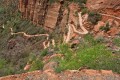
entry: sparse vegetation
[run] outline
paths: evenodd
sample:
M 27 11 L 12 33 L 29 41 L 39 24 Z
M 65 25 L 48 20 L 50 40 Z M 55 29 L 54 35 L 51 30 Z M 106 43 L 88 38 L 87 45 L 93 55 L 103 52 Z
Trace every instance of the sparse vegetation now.
M 48 49 L 44 49 L 40 54 L 42 57 L 46 56 L 48 53 Z
M 120 37 L 116 38 L 115 39 L 114 37 L 113 42 L 116 46 L 120 47 Z
M 13 74 L 15 73 L 15 71 L 13 67 L 13 64 L 8 62 L 8 61 L 2 58 L 0 60 L 0 76 L 3 76 Z
M 72 50 L 71 50 L 69 46 L 64 44 L 62 45 L 60 45 L 59 50 L 60 52 L 58 53 L 61 53 L 65 55 L 64 59 L 59 60 L 59 66 L 60 67 L 56 68 L 56 72 L 60 72 L 64 70 L 68 70 L 66 69 L 70 70 L 79 69 L 82 67 L 87 67 L 92 69 L 96 69 L 98 70 L 103 69 L 108 70 L 112 70 L 116 72 L 120 73 L 120 71 L 118 67 L 120 67 L 119 62 L 120 64 L 120 60 L 111 54 L 113 53 L 107 49 L 104 45 L 105 44 L 101 44 L 93 39 L 92 40 L 92 36 L 90 39 L 90 35 L 87 35 L 85 39 L 85 42 L 81 42 L 81 44 L 79 45 L 77 50 L 76 51 Z M 114 61 L 116 61 L 116 58 L 118 60 L 116 64 Z
M 60 0 L 49 0 L 50 5 L 51 4 L 55 2 L 58 2 Z
M 81 12 L 82 12 L 82 16 L 83 15 L 89 12 L 87 8 L 83 8 Z
M 28 20 L 24 20 L 20 18 L 21 14 L 17 9 L 16 10 L 17 5 L 13 3 L 7 6 L 4 6 L 1 1 L 0 6 L 0 76 L 4 76 L 13 74 L 17 74 L 25 72 L 28 72 L 23 70 L 27 62 L 28 62 L 31 64 L 31 68 L 27 71 L 42 70 L 44 64 L 42 60 L 42 58 L 51 53 L 53 54 L 56 53 L 56 54 L 59 53 L 65 55 L 61 58 L 59 57 L 52 58 L 52 60 L 59 62 L 59 66 L 54 70 L 59 73 L 60 72 L 66 70 L 71 70 L 78 69 L 86 67 L 92 69 L 100 70 L 101 69 L 112 70 L 115 72 L 120 73 L 120 55 L 113 55 L 113 53 L 109 50 L 107 48 L 104 43 L 101 42 L 104 40 L 103 37 L 98 38 L 100 39 L 94 40 L 93 36 L 89 34 L 84 36 L 84 38 L 81 38 L 79 44 L 75 46 L 75 49 L 72 49 L 70 45 L 62 43 L 63 37 L 64 36 L 59 36 L 55 33 L 60 33 L 59 30 L 54 31 L 53 33 L 49 33 L 49 39 L 53 39 L 54 38 L 56 42 L 56 47 L 51 46 L 48 48 L 43 50 L 42 42 L 47 38 L 43 37 L 31 38 L 27 39 L 22 36 L 24 35 L 10 35 L 10 27 L 12 27 L 14 32 L 19 32 L 21 31 L 31 35 L 36 34 L 42 34 L 47 33 L 42 27 L 38 27 Z M 89 12 L 87 8 L 83 5 L 85 4 L 87 0 L 68 0 L 72 2 L 79 3 L 81 6 L 82 10 L 82 14 L 88 13 L 89 14 L 89 18 L 88 20 L 93 24 L 97 24 L 98 21 L 101 20 L 101 15 L 96 12 Z M 119 37 L 113 39 L 113 44 L 114 44 L 119 47 L 120 47 L 120 39 Z M 109 23 L 106 23 L 106 25 L 100 29 L 106 32 L 109 31 L 111 26 L 110 27 Z M 50 0 L 50 3 L 53 3 L 59 0 Z M 16 43 L 12 46 L 12 45 L 10 42 L 12 40 Z M 79 16 L 76 14 L 78 13 L 76 10 L 75 15 L 75 16 Z M 66 2 L 65 7 L 69 5 Z M 9 48 L 10 45 L 13 48 Z M 2 0 L 3 2 L 5 1 L 3 0 Z M 15 0 L 16 3 L 17 0 Z M 4 26 L 4 28 L 1 27 Z
M 91 11 L 87 14 L 89 14 L 88 21 L 89 21 L 93 24 L 97 24 L 97 22 L 101 20 L 102 16 L 101 18 L 101 15 L 96 12 Z
M 4 59 L 0 59 L 0 69 L 1 69 L 6 65 L 6 61 Z
M 42 70 L 42 69 L 44 65 L 41 58 L 41 55 L 35 55 L 34 53 L 30 53 L 28 59 L 29 57 L 28 62 L 31 66 L 29 70 L 29 71 Z
M 29 60 L 29 55 L 32 51 L 33 53 L 35 49 L 38 49 L 38 53 L 39 52 L 41 47 L 36 48 L 32 50 L 31 49 L 35 44 L 36 42 L 41 43 L 39 42 L 43 40 L 46 38 L 42 37 L 36 38 L 32 38 L 28 40 L 23 38 L 23 36 L 21 35 L 10 35 L 10 27 L 13 28 L 13 31 L 16 32 L 22 31 L 27 33 L 28 34 L 34 34 L 45 33 L 44 29 L 41 27 L 36 27 L 36 25 L 33 25 L 30 21 L 21 19 L 20 16 L 21 18 L 21 13 L 16 9 L 16 5 L 18 4 L 13 3 L 13 5 L 10 5 L 6 6 L 2 4 L 0 8 L 0 58 L 1 56 L 0 61 L 0 76 L 10 75 L 13 74 L 19 74 L 25 72 L 24 70 L 23 70 L 26 64 Z M 34 62 L 33 60 L 34 67 L 33 64 L 30 70 L 30 71 L 38 69 L 41 69 L 42 67 L 42 62 L 39 60 L 36 60 L 36 58 Z M 9 46 L 9 41 L 12 40 L 16 42 L 14 43 L 18 45 L 16 47 L 14 44 L 14 48 L 10 49 L 8 48 Z M 4 28 L 1 27 L 4 25 Z M 15 0 L 16 3 L 17 0 Z M 10 46 L 12 45 L 11 43 Z M 32 45 L 33 43 L 34 45 Z M 16 41 L 17 40 L 19 41 Z M 40 64 L 39 62 L 40 61 Z
M 41 60 L 37 59 L 35 59 L 32 63 L 31 67 L 29 71 L 42 70 L 43 66 L 43 62 Z
M 71 2 L 79 3 L 81 5 L 82 4 L 86 4 L 86 1 L 88 0 L 68 0 Z
M 106 25 L 101 27 L 100 29 L 103 31 L 107 32 L 108 30 L 109 32 L 111 25 L 110 27 L 109 23 L 106 23 Z

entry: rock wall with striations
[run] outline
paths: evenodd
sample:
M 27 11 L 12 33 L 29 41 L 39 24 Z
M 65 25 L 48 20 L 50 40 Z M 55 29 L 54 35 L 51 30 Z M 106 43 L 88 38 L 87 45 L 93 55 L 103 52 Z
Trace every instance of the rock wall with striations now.
M 44 20 L 46 12 L 48 6 L 47 2 L 48 4 L 48 0 L 19 0 L 19 9 L 22 14 L 22 17 L 26 19 L 30 19 L 33 23 L 39 25 L 43 25 L 44 24 Z
M 117 17 L 119 17 L 120 19 L 120 0 L 87 0 L 87 6 L 89 10 L 93 10 L 106 14 L 111 15 Z M 105 20 L 105 21 L 111 17 L 103 16 L 103 20 Z M 120 22 L 120 20 L 116 19 L 117 20 Z
M 95 10 L 104 9 L 109 9 L 120 10 L 120 0 L 87 0 L 87 7 L 90 9 L 94 10 L 97 9 Z
M 62 4 L 60 2 L 51 4 L 50 5 L 49 0 L 19 0 L 19 9 L 22 14 L 22 18 L 28 19 L 32 21 L 34 25 L 35 24 L 41 26 L 45 26 L 45 27 L 53 29 L 57 24 L 59 22 L 57 22 L 60 16 L 59 17 L 60 13 L 59 12 L 61 8 Z
M 43 26 L 45 29 L 50 30 L 58 29 L 56 31 L 60 31 L 64 32 L 65 27 L 68 22 L 75 22 L 75 20 L 72 21 L 73 17 L 74 17 L 74 13 L 79 10 L 79 5 L 74 3 L 70 4 L 67 6 L 65 6 L 65 2 L 64 0 L 60 0 L 53 3 L 50 3 L 50 0 L 19 0 L 19 10 L 22 14 L 22 18 L 28 19 L 32 21 L 34 25 L 35 24 L 39 26 Z M 61 32 L 57 32 L 59 33 Z

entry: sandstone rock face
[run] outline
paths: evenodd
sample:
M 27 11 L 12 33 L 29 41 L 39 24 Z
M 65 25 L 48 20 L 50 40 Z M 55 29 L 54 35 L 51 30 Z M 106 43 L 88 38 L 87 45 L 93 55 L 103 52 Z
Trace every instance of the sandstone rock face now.
M 90 9 L 94 9 L 92 10 L 98 9 L 96 10 L 101 9 L 111 9 L 120 10 L 120 0 L 87 0 L 87 7 Z
M 58 3 L 54 3 L 54 4 L 48 6 L 48 10 L 45 18 L 45 25 L 43 26 L 50 28 L 54 28 L 56 25 L 59 13 L 60 5 Z
M 59 14 L 60 16 L 60 11 L 62 4 L 58 3 L 54 3 L 50 4 L 49 1 L 50 0 L 19 0 L 19 10 L 22 14 L 22 18 L 28 19 L 32 21 L 34 25 L 35 24 L 39 26 L 45 26 L 45 27 L 53 29 L 57 24 L 58 22 L 59 16 L 60 18 Z
M 115 16 L 116 17 L 120 17 L 120 4 L 120 0 L 87 0 L 87 8 L 90 10 L 95 10 L 95 11 L 109 15 Z M 113 17 L 103 15 L 102 17 L 102 21 L 105 21 L 109 19 L 113 19 Z M 120 18 L 119 19 L 115 18 L 114 19 L 120 22 Z
M 74 24 L 78 24 L 77 20 L 78 18 L 77 12 L 81 9 L 80 8 L 78 4 L 73 3 L 68 6 L 70 11 L 69 14 L 69 18 L 68 22 L 72 23 L 70 22 L 77 22 Z
M 44 20 L 47 8 L 48 8 L 48 4 L 47 4 L 49 0 L 19 0 L 19 9 L 22 14 L 22 17 L 27 19 L 31 19 L 30 20 L 34 22 L 32 23 L 39 25 L 43 25 L 44 24 Z
M 54 71 L 54 69 L 58 67 L 58 63 L 54 61 L 52 62 L 48 62 L 48 63 L 44 65 L 43 70 L 49 70 Z
M 76 70 L 71 70 L 65 71 L 61 73 L 58 74 L 58 73 L 53 72 L 45 70 L 46 71 L 35 71 L 27 73 L 20 74 L 16 75 L 13 75 L 5 77 L 1 77 L 0 80 L 120 80 L 120 75 L 118 74 L 116 74 L 111 71 L 101 70 L 102 71 L 94 70 L 90 70 L 84 69 L 80 71 Z
M 119 34 L 120 31 L 115 27 L 112 27 L 107 33 L 111 36 L 116 36 L 114 35 Z
M 108 19 L 106 22 L 106 23 L 101 21 L 99 21 L 97 25 L 95 25 L 93 30 L 95 38 L 95 39 L 99 39 L 105 37 L 109 37 L 107 36 L 112 37 L 113 37 L 119 34 L 120 32 L 119 28 L 119 24 L 116 20 L 112 19 Z M 108 27 L 107 25 L 106 27 L 107 22 L 109 25 L 109 27 L 108 29 L 110 30 L 106 31 L 105 32 L 105 28 Z M 104 28 L 103 30 L 100 28 Z
M 52 30 L 56 29 L 56 27 L 60 28 L 62 32 L 64 31 L 65 27 L 68 22 L 76 22 L 77 24 L 76 17 L 78 17 L 74 14 L 80 10 L 79 5 L 74 3 L 68 5 L 68 7 L 65 7 L 64 2 L 64 0 L 62 0 L 58 2 L 53 3 L 49 3 L 49 0 L 19 0 L 19 10 L 22 14 L 22 18 L 24 18 L 32 21 L 34 25 L 35 24 L 39 26 L 43 26 L 46 29 L 51 30 L 52 28 Z
M 100 31 L 100 28 L 105 25 L 105 23 L 101 21 L 99 21 L 97 25 L 95 25 L 93 30 L 96 32 Z

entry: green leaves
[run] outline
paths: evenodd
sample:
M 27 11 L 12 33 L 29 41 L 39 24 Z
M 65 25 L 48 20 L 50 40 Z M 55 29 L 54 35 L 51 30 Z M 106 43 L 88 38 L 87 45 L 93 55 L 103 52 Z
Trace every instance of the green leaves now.
M 89 12 L 88 21 L 89 21 L 93 24 L 98 24 L 96 23 L 102 19 L 101 15 L 96 12 Z
M 6 60 L 4 59 L 0 59 L 0 69 L 4 68 L 6 64 Z
M 43 67 L 43 62 L 41 60 L 37 59 L 35 59 L 32 63 L 31 67 L 29 71 L 41 70 Z
M 96 70 L 101 69 L 112 70 L 116 72 L 120 73 L 120 70 L 117 68 L 120 67 L 120 63 L 119 65 L 120 59 L 117 57 L 113 56 L 111 51 L 106 48 L 108 47 L 105 47 L 105 45 L 98 42 L 94 40 L 92 36 L 90 35 L 86 35 L 83 42 L 82 42 L 78 45 L 78 49 L 77 50 L 73 50 L 68 46 L 70 45 L 63 44 L 65 45 L 60 45 L 59 48 L 60 53 L 64 54 L 64 58 L 62 58 L 58 61 L 59 63 L 59 65 L 57 69 L 56 67 L 56 72 L 60 72 L 64 70 L 71 70 L 78 69 L 82 67 L 88 67 L 92 69 L 98 69 Z M 117 62 L 117 63 L 115 62 L 116 60 Z

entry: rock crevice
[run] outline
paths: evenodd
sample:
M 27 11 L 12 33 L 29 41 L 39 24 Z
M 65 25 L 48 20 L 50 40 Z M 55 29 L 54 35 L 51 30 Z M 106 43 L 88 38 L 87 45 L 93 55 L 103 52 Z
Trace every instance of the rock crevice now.
M 59 26 L 62 20 L 62 15 L 64 11 L 62 8 L 63 8 L 63 4 L 60 3 L 62 2 L 58 2 L 50 4 L 49 0 L 19 0 L 19 9 L 22 14 L 22 18 L 28 19 L 32 21 L 34 25 L 35 24 L 39 26 L 43 26 L 51 29 L 55 28 L 55 26 Z

